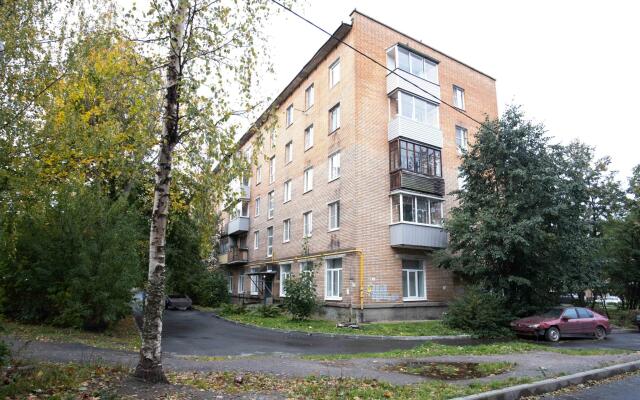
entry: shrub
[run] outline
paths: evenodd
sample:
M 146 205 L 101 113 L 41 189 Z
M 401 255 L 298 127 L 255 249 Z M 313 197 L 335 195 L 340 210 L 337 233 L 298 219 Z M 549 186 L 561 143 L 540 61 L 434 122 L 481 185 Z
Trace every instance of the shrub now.
M 314 271 L 306 271 L 297 276 L 293 276 L 286 280 L 284 285 L 286 294 L 283 303 L 285 308 L 292 316 L 296 320 L 303 320 L 309 318 L 316 309 L 317 305 L 316 294 L 315 275 Z
M 281 315 L 281 311 L 278 306 L 272 305 L 261 305 L 258 307 L 253 309 L 252 312 L 253 313 L 259 316 L 266 318 L 274 318 L 280 315 Z
M 203 306 L 213 307 L 217 307 L 229 301 L 229 296 L 226 276 L 220 271 L 207 271 L 202 274 L 197 289 L 199 304 Z
M 509 328 L 509 323 L 512 318 L 507 309 L 504 298 L 500 295 L 482 290 L 478 288 L 468 288 L 463 296 L 451 303 L 447 312 L 443 317 L 444 324 L 452 328 L 462 330 L 474 336 L 482 338 L 494 338 L 512 336 L 512 332 Z
M 244 305 L 237 304 L 239 305 L 233 304 L 222 304 L 221 308 L 220 306 L 219 314 L 223 316 L 228 315 L 235 315 L 244 314 L 248 311 Z

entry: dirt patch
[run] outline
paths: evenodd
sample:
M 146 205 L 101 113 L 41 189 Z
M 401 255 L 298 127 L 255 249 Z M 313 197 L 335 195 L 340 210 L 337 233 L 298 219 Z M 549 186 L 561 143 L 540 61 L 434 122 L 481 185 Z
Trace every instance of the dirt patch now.
M 384 370 L 404 373 L 406 374 L 417 375 L 429 378 L 441 380 L 458 380 L 480 378 L 502 374 L 511 370 L 516 365 L 508 362 L 482 363 L 462 362 L 436 362 L 411 361 L 384 367 Z

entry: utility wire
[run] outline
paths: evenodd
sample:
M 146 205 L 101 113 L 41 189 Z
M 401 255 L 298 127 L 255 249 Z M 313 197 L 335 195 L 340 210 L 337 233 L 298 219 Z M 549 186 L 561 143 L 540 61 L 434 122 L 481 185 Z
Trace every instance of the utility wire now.
M 483 123 L 472 117 L 457 107 L 432 94 L 423 88 L 392 70 L 385 65 L 381 63 L 362 51 L 342 40 L 313 22 L 276 0 L 270 0 L 280 7 L 291 13 L 300 19 L 316 28 L 340 43 L 351 49 L 382 68 L 388 72 L 395 75 L 431 97 L 436 99 L 447 106 L 458 112 L 479 125 L 482 125 Z

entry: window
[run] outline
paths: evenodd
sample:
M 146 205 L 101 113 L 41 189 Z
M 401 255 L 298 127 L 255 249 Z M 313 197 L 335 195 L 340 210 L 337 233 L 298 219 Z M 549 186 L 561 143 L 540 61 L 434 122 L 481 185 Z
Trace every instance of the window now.
M 466 109 L 465 108 L 464 89 L 461 88 L 454 85 L 453 88 L 453 100 L 454 106 L 462 110 Z
M 577 319 L 578 317 L 577 313 L 575 308 L 567 308 L 564 312 L 562 316 L 564 318 L 573 319 Z
M 259 231 L 254 231 L 254 238 L 253 236 L 254 242 L 254 249 L 259 249 Z
M 281 298 L 286 296 L 285 284 L 286 280 L 290 278 L 291 276 L 291 264 L 281 264 L 280 267 L 280 294 Z
M 313 189 L 313 168 L 311 167 L 304 170 L 303 185 L 304 187 L 303 190 L 305 194 Z
M 256 169 L 256 185 L 260 184 L 262 180 L 262 165 L 258 165 Z
M 329 157 L 329 171 L 328 175 L 329 177 L 329 181 L 332 181 L 340 177 L 340 152 L 336 152 Z
M 245 278 L 244 273 L 240 273 L 238 277 L 237 288 L 237 292 L 239 295 L 244 293 L 244 280 Z
M 340 300 L 341 298 L 342 265 L 342 260 L 343 259 L 339 258 L 326 259 L 325 295 L 325 299 L 332 300 Z
M 260 197 L 256 197 L 255 202 L 255 217 L 258 217 L 260 214 L 261 203 L 261 199 Z
M 250 294 L 253 295 L 257 295 L 259 294 L 260 280 L 260 275 L 249 275 L 251 283 L 250 288 Z M 254 273 L 259 272 L 259 268 L 255 267 L 257 268 L 251 268 L 251 272 Z
M 290 241 L 290 237 L 291 221 L 290 219 L 287 219 L 283 221 L 283 243 L 285 243 Z
M 307 273 L 308 274 L 312 273 L 313 269 L 313 262 L 311 261 L 304 261 L 300 262 L 300 273 L 303 274 Z
M 435 83 L 438 83 L 437 64 L 434 62 L 403 47 L 395 46 L 387 51 L 387 64 L 388 68 L 393 69 L 398 68 L 404 71 Z
M 592 318 L 594 317 L 593 313 L 589 310 L 584 308 L 576 308 L 579 318 L 583 319 Z
M 290 201 L 292 197 L 292 182 L 291 180 L 287 180 L 284 184 L 284 198 L 283 203 L 286 203 Z
M 291 125 L 293 122 L 293 110 L 294 112 L 293 104 L 292 104 L 288 106 L 286 110 L 286 125 L 287 127 Z
M 233 276 L 229 271 L 227 274 L 227 285 L 228 293 L 233 293 Z
M 330 88 L 334 87 L 340 80 L 340 58 L 330 65 L 329 69 L 329 84 Z
M 304 238 L 309 237 L 311 237 L 312 233 L 312 212 L 310 211 L 303 214 L 303 236 Z
M 314 104 L 314 86 L 312 83 L 305 91 L 305 109 L 307 109 L 311 108 Z
M 313 145 L 313 125 L 311 125 L 305 129 L 304 134 L 304 147 L 305 151 L 312 147 Z
M 329 209 L 329 231 L 336 230 L 340 228 L 340 202 L 336 201 L 328 205 Z
M 293 158 L 292 151 L 292 141 L 289 141 L 285 146 L 285 165 L 291 162 L 292 162 L 292 156 Z
M 237 219 L 239 217 L 248 217 L 249 215 L 249 202 L 247 201 L 241 201 L 236 204 L 236 205 L 233 210 L 231 216 L 231 220 Z
M 468 148 L 468 133 L 467 129 L 457 126 L 455 127 L 456 133 L 456 145 L 459 153 L 463 153 L 462 152 L 467 150 Z
M 272 129 L 270 132 L 270 142 L 271 148 L 275 148 L 276 144 L 276 134 L 275 130 Z
M 330 134 L 337 130 L 340 126 L 340 105 L 339 103 L 333 107 L 329 110 L 329 132 Z
M 272 256 L 273 252 L 273 227 L 268 227 L 267 230 L 267 255 L 268 257 Z
M 268 193 L 268 216 L 267 214 L 268 219 L 269 219 L 273 218 L 274 212 L 275 194 L 274 191 L 272 191 Z
M 269 183 L 273 183 L 275 180 L 275 172 L 276 174 L 275 167 L 275 156 L 272 156 L 269 161 Z
M 439 127 L 439 108 L 437 104 L 428 101 L 421 98 L 402 91 L 399 91 L 390 98 L 391 103 L 392 115 L 396 114 L 409 119 L 437 128 Z
M 441 150 L 434 148 L 400 139 L 390 142 L 389 146 L 390 164 L 390 171 L 395 171 L 401 169 L 407 170 L 424 175 L 442 177 Z
M 402 273 L 403 295 L 403 300 L 422 300 L 426 299 L 425 286 L 425 274 L 423 264 L 420 260 L 402 260 Z
M 428 225 L 442 226 L 443 220 L 443 200 L 423 196 L 419 196 L 402 193 L 400 194 L 395 194 L 391 196 L 391 223 L 405 222 Z

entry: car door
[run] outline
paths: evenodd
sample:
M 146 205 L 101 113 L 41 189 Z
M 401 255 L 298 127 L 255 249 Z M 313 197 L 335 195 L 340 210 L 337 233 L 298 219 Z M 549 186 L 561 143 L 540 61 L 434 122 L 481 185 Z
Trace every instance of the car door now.
M 562 335 L 573 335 L 579 333 L 580 329 L 580 321 L 577 312 L 575 308 L 571 307 L 565 309 L 562 315 L 560 324 L 559 329 Z
M 596 321 L 593 313 L 585 308 L 578 307 L 576 308 L 579 319 L 579 325 L 577 333 L 584 334 L 591 334 L 595 332 L 596 325 Z

